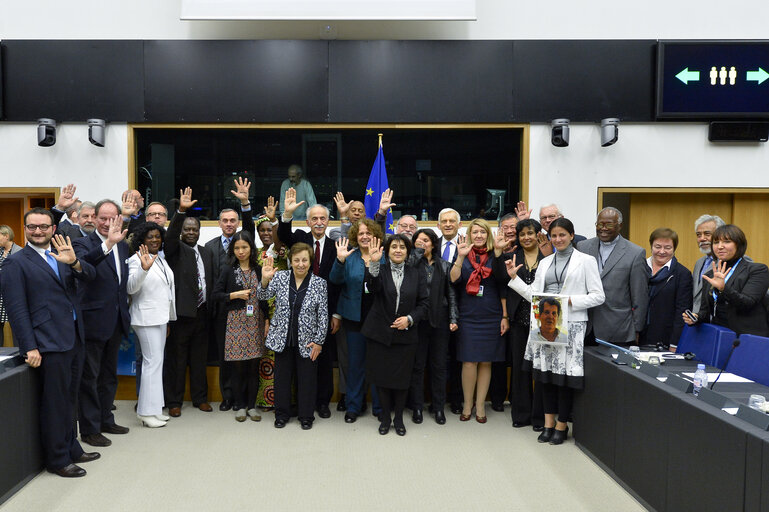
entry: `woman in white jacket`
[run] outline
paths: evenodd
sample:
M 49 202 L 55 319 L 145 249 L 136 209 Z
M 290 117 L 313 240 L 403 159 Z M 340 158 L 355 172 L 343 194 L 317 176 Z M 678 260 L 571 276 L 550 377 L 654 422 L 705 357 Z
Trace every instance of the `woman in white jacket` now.
M 131 298 L 130 312 L 131 318 L 131 325 L 140 343 L 142 355 L 142 371 L 137 410 L 138 417 L 146 427 L 163 427 L 170 418 L 162 413 L 164 402 L 162 372 L 168 321 L 176 320 L 174 274 L 167 262 L 159 253 L 163 245 L 165 231 L 163 227 L 151 222 L 147 222 L 138 228 L 134 235 L 133 242 L 134 249 L 139 249 L 129 260 L 129 271 L 127 290 Z
M 531 303 L 533 294 L 542 293 L 568 295 L 568 340 L 566 344 L 551 344 L 528 341 L 524 357 L 524 369 L 530 367 L 538 386 L 542 386 L 545 417 L 545 427 L 537 441 L 561 445 L 568 435 L 568 423 L 573 403 L 573 389 L 581 389 L 583 385 L 583 361 L 584 339 L 588 318 L 588 309 L 602 304 L 605 299 L 602 283 L 595 258 L 577 251 L 573 246 L 574 226 L 568 219 L 560 218 L 552 222 L 549 228 L 550 239 L 556 251 L 541 261 L 532 284 L 528 285 L 516 275 L 520 267 L 514 259 L 505 263 L 511 279 L 507 285 Z

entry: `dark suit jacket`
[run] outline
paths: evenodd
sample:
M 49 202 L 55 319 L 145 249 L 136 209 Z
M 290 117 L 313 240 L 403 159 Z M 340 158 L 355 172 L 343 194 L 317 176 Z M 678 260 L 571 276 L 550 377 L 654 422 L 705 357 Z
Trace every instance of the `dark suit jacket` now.
M 726 307 L 726 326 L 713 316 L 714 300 L 711 284 L 703 279 L 702 288 L 702 298 L 698 321 L 719 324 L 732 330 L 739 334 L 750 334 L 769 337 L 769 324 L 767 318 L 767 312 L 769 308 L 769 300 L 766 295 L 769 288 L 769 270 L 766 265 L 749 261 L 743 258 L 727 282 L 723 291 L 718 294 L 718 308 Z M 713 273 L 711 268 L 705 275 L 712 277 Z
M 374 301 L 362 327 L 361 332 L 367 337 L 388 346 L 392 344 L 405 344 L 418 343 L 419 339 L 417 326 L 422 319 L 427 318 L 429 306 L 429 297 L 424 275 L 418 268 L 406 265 L 404 269 L 404 276 L 400 291 L 400 299 L 397 310 L 395 309 L 397 293 L 388 262 L 380 266 L 379 276 L 373 276 L 366 267 L 364 280 L 369 290 L 374 296 Z M 410 315 L 413 320 L 413 326 L 406 330 L 400 330 L 390 327 L 396 318 Z
M 173 217 L 168 227 L 164 244 L 164 252 L 166 260 L 174 273 L 176 298 L 176 310 L 177 316 L 195 318 L 197 314 L 198 282 L 197 277 L 198 267 L 195 249 L 182 242 L 180 238 L 183 224 L 187 217 L 185 213 L 177 212 Z M 206 303 L 210 303 L 212 290 L 215 283 L 213 279 L 213 259 L 209 251 L 204 246 L 198 246 L 204 269 L 206 290 Z
M 692 292 L 692 276 L 688 269 L 675 260 L 671 266 L 671 273 L 665 282 L 659 285 L 654 296 L 650 297 L 647 315 L 648 319 L 646 329 L 641 333 L 640 340 L 642 344 L 651 344 L 662 343 L 666 345 L 677 344 L 684 326 L 682 314 L 687 309 L 691 309 L 693 297 Z M 651 278 L 651 271 L 647 265 L 648 274 Z
M 325 238 L 318 276 L 328 281 L 328 307 L 329 315 L 333 315 L 336 311 L 336 307 L 339 293 L 338 287 L 329 281 L 329 276 L 336 257 L 336 249 L 334 240 L 326 236 Z M 308 244 L 312 248 L 314 254 L 314 247 L 315 240 L 311 233 L 301 230 L 293 231 L 290 222 L 284 222 L 279 216 L 278 238 L 289 248 L 295 243 L 300 242 Z
M 78 258 L 92 265 L 96 272 L 95 279 L 78 287 L 78 294 L 83 312 L 83 319 L 87 329 L 87 339 L 105 341 L 113 335 L 116 323 L 120 324 L 124 334 L 128 335 L 130 327 L 130 318 L 127 289 L 128 275 L 128 259 L 131 255 L 129 248 L 125 241 L 118 243 L 107 256 L 101 249 L 102 242 L 96 231 L 86 236 L 73 241 L 73 246 Z M 118 278 L 113 251 L 118 250 L 120 266 L 120 282 Z
M 236 282 L 236 277 L 234 267 L 229 266 L 223 267 L 218 279 L 214 286 L 211 296 L 211 300 L 219 304 L 218 310 L 225 316 L 228 311 L 246 308 L 246 301 L 241 299 L 230 300 L 230 293 L 245 289 Z M 260 301 L 259 304 L 266 317 L 268 318 L 268 307 L 266 301 Z M 261 267 L 256 266 L 258 278 L 261 279 Z
M 66 237 L 67 235 L 72 240 L 83 237 L 83 235 L 78 224 L 74 224 L 69 221 L 63 222 L 61 221 L 65 213 L 53 207 L 50 210 L 54 217 L 54 224 L 57 225 L 56 234 L 61 234 Z
M 515 318 L 516 312 L 522 301 L 524 301 L 523 297 L 518 293 L 505 284 L 505 296 L 507 300 L 506 307 L 511 326 Z M 500 271 L 506 272 L 505 262 L 508 260 L 512 260 L 514 254 L 516 258 L 516 264 L 525 264 L 525 254 L 522 247 L 518 247 L 516 251 L 502 254 L 498 259 L 501 265 Z M 537 261 L 541 261 L 544 257 L 541 251 L 538 250 Z M 522 266 L 519 270 L 519 276 L 526 270 Z
M 212 279 L 212 283 L 217 283 L 223 269 L 229 266 L 227 259 L 227 255 L 222 246 L 220 235 L 208 241 L 204 246 L 209 253 L 212 259 L 212 268 L 213 272 Z M 255 226 L 252 214 L 252 210 L 245 212 L 241 212 L 242 226 L 242 230 L 248 233 L 255 241 Z M 221 310 L 217 305 L 215 300 L 212 300 L 212 304 L 209 304 L 208 310 L 211 316 L 217 316 Z
M 4 264 L 2 281 L 0 287 L 11 326 L 22 355 L 37 348 L 40 352 L 64 352 L 72 349 L 76 341 L 83 343 L 85 331 L 83 315 L 77 295 L 75 279 L 86 282 L 94 278 L 96 270 L 89 264 L 81 259 L 82 273 L 75 272 L 66 264 L 58 263 L 60 279 L 38 253 L 31 246 L 26 246 L 23 250 L 10 256 Z M 78 329 L 76 334 L 73 312 L 76 316 Z
M 455 289 L 450 280 L 451 263 L 439 258 L 434 261 L 433 276 L 429 286 L 429 321 L 431 326 L 435 328 L 440 327 L 446 328 L 448 323 L 458 323 L 458 304 Z M 427 271 L 427 260 L 423 257 L 424 249 L 414 248 L 409 257 L 409 265 L 416 266 L 425 276 Z
M 438 243 L 439 255 L 442 254 L 443 242 L 444 244 L 445 238 L 442 236 L 438 238 Z M 457 260 L 458 252 L 455 246 L 454 250 L 455 248 L 452 258 L 451 263 L 453 263 Z

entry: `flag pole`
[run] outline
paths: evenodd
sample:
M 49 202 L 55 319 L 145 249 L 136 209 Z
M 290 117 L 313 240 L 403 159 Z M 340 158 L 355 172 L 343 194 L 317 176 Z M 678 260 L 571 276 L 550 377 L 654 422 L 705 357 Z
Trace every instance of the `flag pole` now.
M 380 133 L 378 135 L 378 143 L 379 147 L 382 147 L 382 139 L 383 135 L 384 134 Z

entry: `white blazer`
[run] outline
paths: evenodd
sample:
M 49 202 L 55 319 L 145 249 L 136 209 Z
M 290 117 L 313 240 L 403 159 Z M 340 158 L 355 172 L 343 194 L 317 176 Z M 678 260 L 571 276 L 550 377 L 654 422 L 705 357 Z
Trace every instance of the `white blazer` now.
M 569 321 L 588 321 L 588 316 L 587 310 L 603 303 L 605 299 L 601 278 L 599 273 L 596 258 L 580 252 L 574 249 L 566 274 L 560 295 L 568 295 L 571 300 L 569 308 Z M 532 294 L 543 293 L 545 276 L 554 259 L 554 254 L 542 259 L 539 264 L 532 284 L 528 285 L 517 276 L 509 281 L 508 286 L 531 303 Z
M 127 285 L 127 291 L 131 298 L 130 311 L 131 325 L 140 326 L 147 326 L 164 325 L 171 321 L 176 320 L 175 303 L 175 285 L 173 272 L 165 259 L 159 256 L 147 272 L 142 269 L 138 254 L 134 254 L 129 260 L 129 275 Z

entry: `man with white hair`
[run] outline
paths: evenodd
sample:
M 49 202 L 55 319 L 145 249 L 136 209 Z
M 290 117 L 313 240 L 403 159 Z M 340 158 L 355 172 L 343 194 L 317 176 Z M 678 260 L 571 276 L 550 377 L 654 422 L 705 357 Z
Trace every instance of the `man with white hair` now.
M 290 188 L 294 188 L 296 195 L 296 208 L 291 215 L 294 219 L 303 220 L 307 218 L 307 208 L 317 203 L 313 188 L 309 181 L 303 178 L 303 169 L 298 165 L 294 164 L 289 166 L 287 172 L 288 178 L 282 181 L 279 198 L 279 212 L 284 214 L 286 207 L 284 200 L 286 191 Z
M 396 225 L 396 233 L 405 235 L 411 240 L 414 234 L 418 230 L 418 226 L 417 221 L 415 216 L 407 214 L 400 217 Z
M 553 203 L 541 207 L 539 213 L 539 219 L 544 233 L 548 233 L 550 225 L 555 219 L 565 217 L 558 205 Z M 575 245 L 580 242 L 586 240 L 586 236 L 575 234 L 573 242 Z
M 696 261 L 692 272 L 693 280 L 694 301 L 692 311 L 699 312 L 702 296 L 702 275 L 710 269 L 711 269 L 713 260 L 711 249 L 711 237 L 716 228 L 725 225 L 725 221 L 717 215 L 704 214 L 697 219 L 694 223 L 696 236 L 699 249 L 704 255 Z

